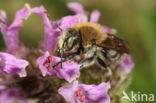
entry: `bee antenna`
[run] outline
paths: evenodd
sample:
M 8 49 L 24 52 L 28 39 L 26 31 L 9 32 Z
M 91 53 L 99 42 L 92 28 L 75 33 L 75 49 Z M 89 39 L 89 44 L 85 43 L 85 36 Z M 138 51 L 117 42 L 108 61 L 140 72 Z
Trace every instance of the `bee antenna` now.
M 61 48 L 61 67 L 62 69 L 62 64 L 63 58 L 62 60 L 63 54 L 63 48 Z
M 58 24 L 57 22 L 56 24 L 57 28 L 62 32 L 63 30 L 62 29 Z
M 61 49 L 61 68 L 62 68 L 63 56 L 64 44 L 63 42 L 63 45 Z

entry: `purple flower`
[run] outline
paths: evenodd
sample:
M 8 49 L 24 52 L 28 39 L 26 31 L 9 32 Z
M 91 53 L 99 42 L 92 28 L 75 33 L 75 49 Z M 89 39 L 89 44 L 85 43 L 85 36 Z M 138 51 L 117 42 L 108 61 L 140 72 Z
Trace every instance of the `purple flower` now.
M 0 66 L 2 70 L 3 71 L 4 71 L 10 74 L 17 74 L 21 77 L 25 77 L 26 76 L 26 72 L 25 69 L 28 65 L 29 63 L 25 60 L 21 59 L 17 59 L 14 55 L 8 54 L 9 53 L 0 52 Z
M 109 34 L 110 32 L 110 28 L 106 27 L 108 26 L 103 26 L 103 28 L 105 31 L 105 32 Z
M 72 11 L 76 13 L 77 14 L 85 14 L 85 13 L 84 9 L 82 5 L 76 2 L 70 2 L 72 3 L 68 3 L 67 7 Z
M 61 66 L 59 65 L 54 68 L 51 67 L 60 61 L 60 58 L 59 57 L 51 56 L 48 51 L 47 53 L 46 51 L 45 55 L 38 58 L 37 61 L 38 64 L 40 69 L 41 69 L 42 75 L 45 76 L 47 74 L 53 76 L 59 76 L 57 77 L 62 78 L 69 82 L 71 82 L 80 76 L 79 67 L 79 65 L 73 62 L 67 62 L 63 63 L 63 68 L 59 67 Z
M 110 88 L 110 84 L 108 83 L 102 83 L 96 86 L 97 85 L 90 85 L 82 84 L 78 84 L 78 81 L 75 81 L 72 85 L 64 86 L 58 89 L 60 90 L 58 90 L 59 94 L 61 94 L 65 99 L 65 100 L 71 103 L 110 103 L 110 98 L 107 93 L 108 89 Z
M 0 92 L 0 103 L 15 103 L 13 102 L 18 101 L 20 103 L 28 103 L 28 101 L 21 98 L 20 93 L 19 95 L 19 90 L 16 88 L 15 88 L 5 91 Z
M 48 16 L 48 13 L 46 9 L 42 6 L 38 7 L 36 7 L 31 9 L 31 12 L 34 14 L 41 16 L 44 26 L 45 32 L 45 50 L 49 51 L 49 52 L 53 51 L 54 48 L 56 44 L 57 38 L 59 35 L 59 31 L 54 29 L 53 28 L 53 27 L 50 20 Z
M 19 30 L 18 32 L 19 27 L 22 27 L 23 26 L 22 21 L 23 19 L 27 19 L 30 13 L 29 9 L 30 9 L 28 5 L 27 4 L 24 8 L 18 11 L 17 12 L 15 18 L 13 22 L 10 26 L 8 26 L 8 22 L 7 17 L 4 11 L 0 11 L 0 30 L 2 33 L 5 40 L 6 45 L 9 51 L 13 52 L 17 49 L 19 41 L 19 35 L 18 37 L 19 33 Z
M 85 22 L 89 21 L 87 19 L 87 14 L 86 14 L 84 9 L 82 5 L 76 2 L 71 2 L 73 3 L 69 3 L 67 6 L 69 9 L 77 14 L 80 14 L 86 17 L 86 18 Z M 100 12 L 98 10 L 94 10 L 91 14 L 90 18 L 90 22 L 94 23 L 98 23 L 98 21 L 100 16 Z
M 99 18 L 101 14 L 100 13 L 98 10 L 94 10 L 91 14 L 90 22 L 94 23 L 98 23 Z
M 103 26 L 104 31 L 109 34 L 116 34 L 118 32 L 116 30 L 108 27 L 107 26 Z
M 131 56 L 127 55 L 129 54 L 124 54 L 124 56 L 123 60 L 119 66 L 119 68 L 124 74 L 128 74 L 131 73 L 132 70 L 134 66 L 134 64 L 131 59 Z

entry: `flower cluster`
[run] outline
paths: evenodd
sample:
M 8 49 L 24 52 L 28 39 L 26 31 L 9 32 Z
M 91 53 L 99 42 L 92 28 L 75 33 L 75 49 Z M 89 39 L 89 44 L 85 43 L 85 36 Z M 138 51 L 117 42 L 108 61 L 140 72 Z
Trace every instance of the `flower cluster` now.
M 67 5 L 68 8 L 76 14 L 67 16 L 66 16 L 56 21 L 51 21 L 47 11 L 43 6 L 31 8 L 27 3 L 24 8 L 20 10 L 16 13 L 14 21 L 10 26 L 8 23 L 8 19 L 6 13 L 2 10 L 0 10 L 0 32 L 2 33 L 7 49 L 0 52 L 0 103 L 5 100 L 5 103 L 12 103 L 16 101 L 20 103 L 26 103 L 33 99 L 38 99 L 38 103 L 62 103 L 66 101 L 72 103 L 109 103 L 113 103 L 113 97 L 116 96 L 117 86 L 120 87 L 125 79 L 120 78 L 131 74 L 131 71 L 134 65 L 132 61 L 131 62 L 131 57 L 126 54 L 125 53 L 124 58 L 120 65 L 116 66 L 112 69 L 114 75 L 115 75 L 109 83 L 105 83 L 104 77 L 105 73 L 101 72 L 100 69 L 95 69 L 91 68 L 83 70 L 81 70 L 81 77 L 80 74 L 80 65 L 72 61 L 70 62 L 64 62 L 62 67 L 59 65 L 53 68 L 52 64 L 53 65 L 57 64 L 61 59 L 61 58 L 53 54 L 54 49 L 57 43 L 57 40 L 61 33 L 57 25 L 63 30 L 64 30 L 78 23 L 87 22 L 98 23 L 100 13 L 98 10 L 94 10 L 91 14 L 89 19 L 82 5 L 78 3 L 74 2 Z M 34 49 L 30 49 L 19 41 L 19 28 L 23 26 L 23 20 L 27 20 L 29 16 L 34 14 L 40 16 L 44 25 L 45 34 L 44 43 L 44 50 L 41 45 Z M 116 30 L 103 26 L 106 33 L 116 34 Z M 121 71 L 122 73 L 117 72 L 115 71 Z M 110 93 L 107 92 L 110 90 Z

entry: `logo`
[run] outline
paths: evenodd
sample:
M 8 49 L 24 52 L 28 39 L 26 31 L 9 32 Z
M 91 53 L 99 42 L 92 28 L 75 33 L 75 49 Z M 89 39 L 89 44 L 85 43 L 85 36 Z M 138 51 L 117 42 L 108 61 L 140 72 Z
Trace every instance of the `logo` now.
M 137 93 L 133 91 L 131 91 L 129 95 L 124 91 L 123 92 L 123 97 L 121 98 L 122 100 L 126 99 L 130 101 L 138 102 L 143 101 L 151 102 L 154 101 L 154 94 L 149 94 L 141 93 L 139 90 Z

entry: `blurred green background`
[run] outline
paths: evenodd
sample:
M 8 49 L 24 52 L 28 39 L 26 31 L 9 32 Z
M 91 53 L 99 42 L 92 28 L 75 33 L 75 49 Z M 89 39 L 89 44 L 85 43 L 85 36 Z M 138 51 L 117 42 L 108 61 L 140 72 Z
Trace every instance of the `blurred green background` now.
M 133 61 L 135 62 L 135 67 L 133 70 L 133 78 L 132 83 L 129 89 L 130 91 L 132 90 L 137 92 L 139 91 L 142 93 L 155 93 L 156 95 L 156 0 L 0 0 L 0 9 L 2 9 L 6 11 L 7 15 L 9 18 L 9 23 L 11 23 L 12 22 L 16 11 L 22 8 L 23 8 L 25 3 L 29 3 L 32 7 L 37 6 L 44 5 L 47 10 L 48 10 L 52 20 L 56 20 L 66 15 L 74 14 L 72 12 L 67 9 L 66 5 L 68 2 L 75 1 L 80 2 L 84 6 L 85 10 L 88 10 L 90 12 L 95 9 L 97 9 L 101 12 L 100 23 L 112 28 L 116 28 L 119 36 L 130 42 Z M 40 17 L 32 15 L 25 23 L 24 21 L 24 27 L 20 29 L 20 40 L 30 47 L 36 46 L 40 41 L 43 41 L 44 33 L 44 29 Z M 0 35 L 0 50 L 3 50 L 5 47 L 3 39 L 2 40 L 2 35 Z

